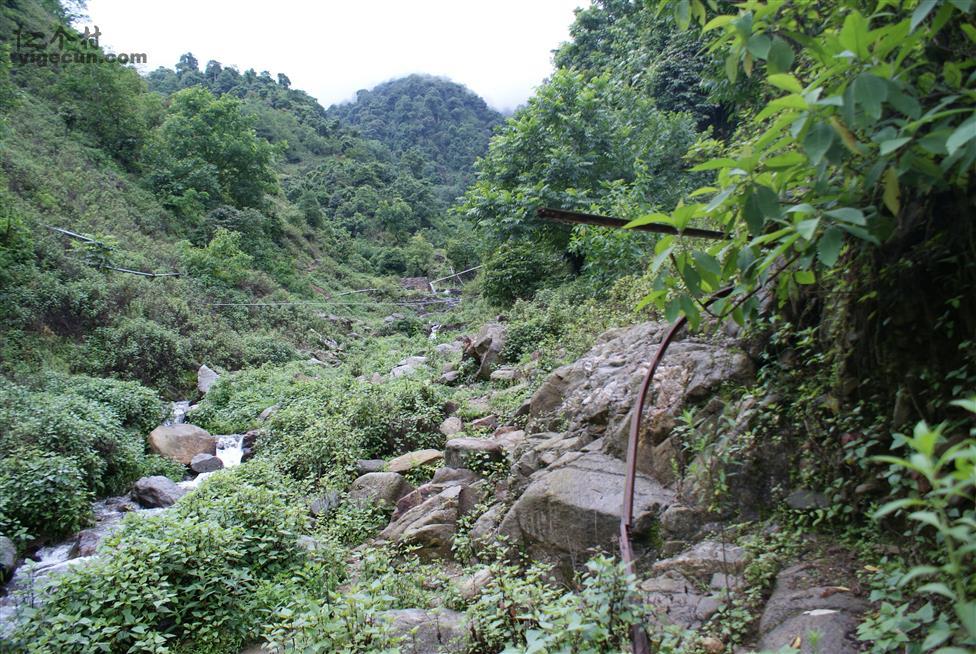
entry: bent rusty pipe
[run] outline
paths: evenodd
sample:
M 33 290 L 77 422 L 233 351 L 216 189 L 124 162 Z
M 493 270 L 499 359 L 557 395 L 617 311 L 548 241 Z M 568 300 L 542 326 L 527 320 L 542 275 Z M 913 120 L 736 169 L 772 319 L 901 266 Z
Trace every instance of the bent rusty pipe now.
M 674 322 L 662 341 L 648 370 L 644 377 L 635 403 L 630 426 L 627 450 L 626 473 L 620 525 L 620 553 L 628 572 L 632 573 L 636 571 L 631 539 L 638 444 L 641 421 L 647 395 L 652 383 L 654 375 L 671 343 L 687 321 L 687 317 L 683 315 Z M 645 632 L 641 625 L 633 625 L 632 630 L 632 654 L 650 654 L 649 643 Z M 713 294 L 705 303 L 705 308 L 718 300 L 731 294 L 733 287 L 727 286 Z

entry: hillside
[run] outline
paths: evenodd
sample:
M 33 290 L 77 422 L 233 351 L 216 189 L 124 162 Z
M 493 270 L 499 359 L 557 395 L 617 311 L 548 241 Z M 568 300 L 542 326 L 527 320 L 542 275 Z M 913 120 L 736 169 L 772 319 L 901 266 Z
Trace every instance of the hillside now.
M 45 0 L 18 0 L 0 7 L 0 587 L 0 651 L 16 654 L 300 654 L 965 654 L 976 649 L 976 115 L 976 6 L 962 1 L 724 4 L 598 0 L 576 12 L 569 39 L 554 51 L 552 75 L 504 122 L 464 87 L 422 74 L 386 83 L 327 110 L 287 78 L 184 57 L 143 77 L 116 62 L 12 64 L 17 30 L 49 31 L 67 20 L 68 6 Z
M 485 101 L 463 86 L 442 78 L 422 75 L 410 76 L 382 83 L 372 89 L 358 91 L 355 101 L 330 107 L 328 115 L 356 128 L 366 138 L 378 140 L 389 148 L 399 157 L 420 155 L 427 160 L 427 174 L 438 184 L 438 197 L 451 204 L 473 180 L 473 166 L 475 159 L 485 153 L 493 130 L 502 123 L 502 115 L 487 106 Z

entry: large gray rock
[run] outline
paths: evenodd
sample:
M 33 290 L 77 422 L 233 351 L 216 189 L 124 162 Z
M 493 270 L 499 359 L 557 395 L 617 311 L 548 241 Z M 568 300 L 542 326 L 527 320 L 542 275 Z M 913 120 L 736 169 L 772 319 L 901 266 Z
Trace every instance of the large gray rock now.
M 721 594 L 702 588 L 701 584 L 688 579 L 676 571 L 670 571 L 663 574 L 643 581 L 639 585 L 645 603 L 650 609 L 651 620 L 655 630 L 665 625 L 675 625 L 685 629 L 697 629 L 719 609 L 723 602 Z
M 402 654 L 447 654 L 464 652 L 464 614 L 441 608 L 431 610 L 417 609 L 400 609 L 381 612 L 380 617 L 388 623 L 391 635 L 400 639 L 399 650 Z
M 415 490 L 400 474 L 393 472 L 372 472 L 361 476 L 354 481 L 349 490 L 349 497 L 351 501 L 370 503 L 383 503 L 389 506 L 394 506 L 400 498 Z
M 222 461 L 214 455 L 201 453 L 194 456 L 191 460 L 190 467 L 194 472 L 201 473 L 213 472 L 222 469 L 224 466 Z
M 460 515 L 460 499 L 463 487 L 457 484 L 446 488 L 407 511 L 388 525 L 379 535 L 379 540 L 418 546 L 417 554 L 423 558 L 449 557 L 457 522 Z
M 717 541 L 707 540 L 696 544 L 691 548 L 673 557 L 655 562 L 652 567 L 653 572 L 660 574 L 671 571 L 679 573 L 685 577 L 692 579 L 697 579 L 703 582 L 711 578 L 717 573 L 732 575 L 742 573 L 748 559 L 746 552 L 742 547 Z
M 205 365 L 201 365 L 197 373 L 197 387 L 199 392 L 203 394 L 207 394 L 213 385 L 219 378 L 218 373 Z
M 579 438 L 582 445 L 605 436 L 605 452 L 618 458 L 624 459 L 632 408 L 643 377 L 668 327 L 667 323 L 648 322 L 627 328 L 611 330 L 603 334 L 591 350 L 573 363 L 555 370 L 533 395 L 527 407 L 530 433 L 545 431 L 556 426 L 569 437 Z M 726 382 L 750 380 L 753 370 L 751 360 L 732 340 L 721 337 L 705 338 L 679 336 L 679 340 L 671 344 L 655 377 L 653 393 L 649 395 L 642 420 L 638 454 L 638 470 L 654 475 L 652 450 L 667 437 L 686 407 L 709 397 L 712 392 Z
M 507 333 L 505 326 L 497 322 L 492 322 L 484 325 L 466 348 L 462 358 L 473 360 L 478 367 L 476 375 L 478 379 L 488 380 L 491 374 L 498 364 L 500 359 L 500 355 L 505 343 Z
M 216 455 L 216 438 L 200 427 L 186 423 L 182 424 L 156 427 L 149 435 L 149 445 L 157 453 L 174 460 L 184 465 L 190 465 L 194 456 L 202 453 Z
M 411 356 L 401 361 L 390 371 L 390 378 L 397 378 L 414 374 L 418 369 L 426 364 L 427 359 L 423 356 Z
M 561 572 L 568 576 L 573 563 L 587 560 L 596 550 L 610 550 L 618 536 L 623 497 L 625 466 L 623 462 L 599 452 L 571 452 L 537 474 L 506 515 L 499 528 L 499 534 L 507 536 L 513 545 L 524 547 L 531 557 L 561 565 Z M 635 480 L 634 509 L 634 533 L 637 541 L 655 532 L 660 514 L 674 501 L 674 494 L 646 475 L 638 474 Z
M 151 476 L 142 478 L 136 481 L 131 492 L 133 499 L 146 508 L 159 508 L 171 506 L 181 497 L 187 493 L 187 491 L 165 476 Z
M 7 579 L 13 572 L 16 564 L 17 556 L 17 551 L 13 542 L 5 536 L 0 535 L 0 581 Z
M 842 573 L 834 569 L 828 561 L 814 561 L 791 566 L 781 571 L 777 577 L 773 592 L 765 607 L 759 626 L 760 638 L 758 645 L 759 650 L 776 651 L 800 638 L 800 650 L 802 654 L 829 652 L 833 654 L 855 654 L 860 651 L 855 632 L 862 615 L 869 607 L 868 602 L 846 590 L 848 581 Z

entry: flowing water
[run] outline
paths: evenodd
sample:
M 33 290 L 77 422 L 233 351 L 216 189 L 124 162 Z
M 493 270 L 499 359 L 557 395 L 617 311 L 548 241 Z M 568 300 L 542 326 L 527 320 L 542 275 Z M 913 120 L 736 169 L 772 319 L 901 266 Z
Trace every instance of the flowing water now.
M 34 593 L 41 583 L 76 565 L 83 565 L 95 559 L 94 549 L 98 542 L 121 526 L 121 519 L 127 512 L 137 512 L 141 515 L 152 515 L 168 509 L 143 509 L 126 496 L 105 498 L 92 504 L 95 525 L 57 544 L 39 548 L 25 559 L 2 589 L 0 597 L 0 638 L 5 637 L 13 626 L 12 619 L 19 605 L 26 603 L 36 604 L 38 600 Z M 217 436 L 216 456 L 222 461 L 224 468 L 231 468 L 241 464 L 244 435 Z M 164 425 L 182 424 L 191 404 L 186 401 L 173 402 L 170 416 L 165 420 Z M 191 491 L 214 472 L 200 474 L 177 485 Z

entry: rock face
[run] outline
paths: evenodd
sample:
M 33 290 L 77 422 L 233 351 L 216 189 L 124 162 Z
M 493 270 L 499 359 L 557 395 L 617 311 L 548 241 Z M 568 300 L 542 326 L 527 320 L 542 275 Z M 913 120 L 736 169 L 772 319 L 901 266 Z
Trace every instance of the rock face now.
M 477 366 L 477 379 L 488 380 L 493 370 L 497 367 L 506 338 L 506 327 L 499 322 L 492 322 L 484 325 L 478 333 L 466 348 L 463 354 L 463 359 L 472 359 Z
M 649 322 L 624 329 L 610 330 L 601 336 L 594 348 L 575 362 L 554 371 L 532 397 L 527 409 L 530 421 L 528 432 L 542 432 L 568 419 L 567 435 L 588 442 L 604 437 L 604 452 L 624 459 L 632 408 L 641 382 L 668 327 L 667 323 Z M 747 381 L 753 373 L 752 360 L 730 340 L 686 338 L 671 344 L 655 376 L 654 393 L 650 395 L 644 413 L 638 451 L 638 469 L 654 475 L 653 449 L 665 440 L 688 404 L 706 399 L 711 392 L 728 381 Z
M 625 466 L 623 462 L 598 452 L 574 453 L 566 455 L 535 476 L 529 485 L 502 520 L 498 533 L 509 537 L 511 543 L 523 545 L 533 558 L 552 562 L 562 566 L 562 572 L 568 574 L 574 562 L 586 560 L 594 551 L 610 549 L 619 531 L 620 512 L 622 507 Z M 664 509 L 674 501 L 674 494 L 646 475 L 638 475 L 635 482 L 634 532 L 637 537 L 650 535 Z
M 349 490 L 349 497 L 352 501 L 367 503 L 383 503 L 393 507 L 401 498 L 415 489 L 399 474 L 395 472 L 371 472 L 361 476 L 354 481 Z
M 185 465 L 190 465 L 194 456 L 202 454 L 216 455 L 216 438 L 200 427 L 190 424 L 177 424 L 179 425 L 161 426 L 156 428 L 149 434 L 149 443 L 153 451 Z
M 220 459 L 213 455 L 201 453 L 196 455 L 191 459 L 190 466 L 194 472 L 201 473 L 213 472 L 224 467 L 223 463 Z
M 441 608 L 432 610 L 414 609 L 391 610 L 383 612 L 379 615 L 388 622 L 392 635 L 402 638 L 398 649 L 405 654 L 432 654 L 464 652 L 464 644 L 463 614 L 446 609 Z
M 387 464 L 387 470 L 400 473 L 405 472 L 417 467 L 442 460 L 444 455 L 441 451 L 432 449 L 425 449 L 407 453 L 390 460 Z
M 167 477 L 161 476 L 142 477 L 136 481 L 131 492 L 133 499 L 146 508 L 155 508 L 168 507 L 172 505 L 187 492 Z
M 414 507 L 409 509 L 382 531 L 378 538 L 382 541 L 397 542 L 420 547 L 417 554 L 425 558 L 442 557 L 449 557 L 457 520 L 460 516 L 460 500 L 463 486 L 453 485 L 446 488 Z
M 759 631 L 762 635 L 757 648 L 763 651 L 777 651 L 800 638 L 800 653 L 805 654 L 828 652 L 835 654 L 855 654 L 861 650 L 855 634 L 861 616 L 869 607 L 866 601 L 853 595 L 843 586 L 825 584 L 824 567 L 813 561 L 789 567 L 781 571 L 777 577 L 773 593 L 766 605 L 760 623 Z M 810 638 L 811 633 L 817 634 L 815 639 Z
M 219 375 L 212 369 L 205 365 L 201 365 L 197 373 L 197 387 L 199 392 L 206 395 L 215 382 L 219 379 Z

